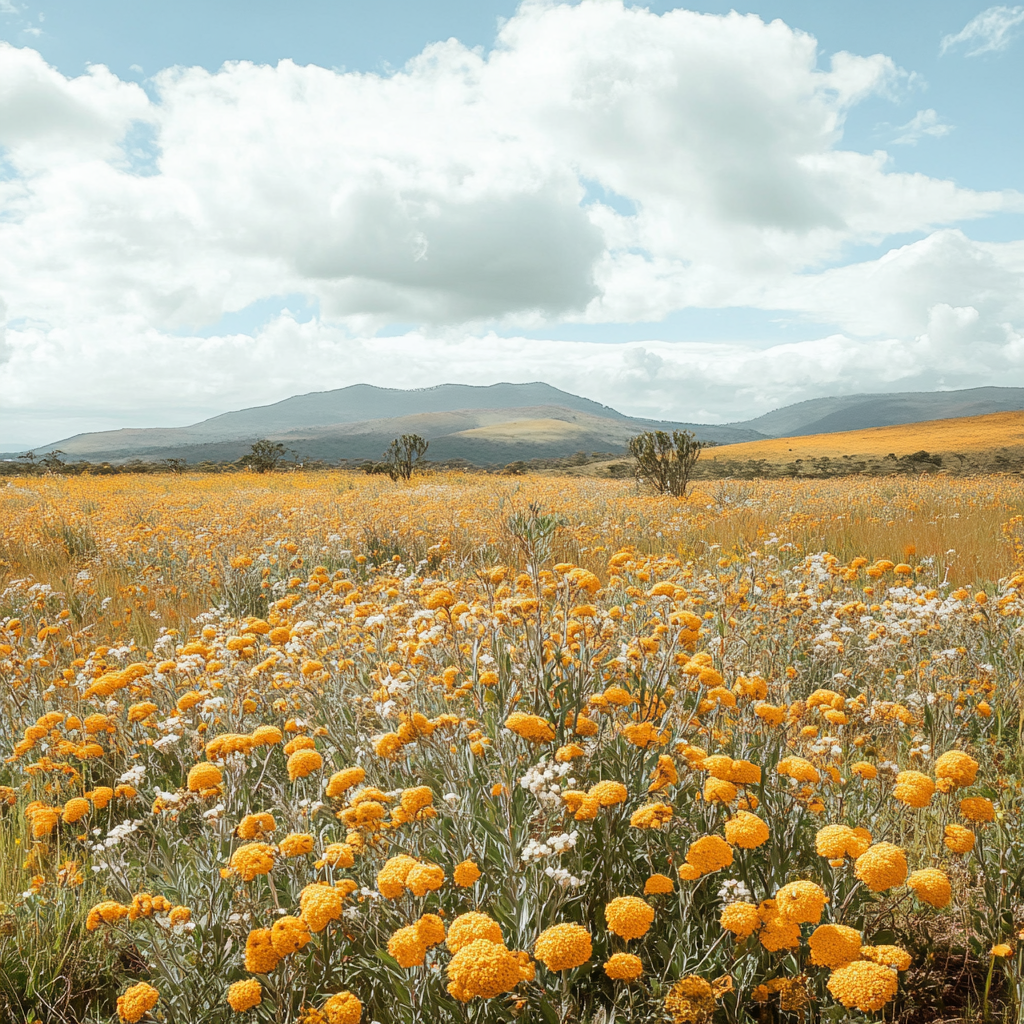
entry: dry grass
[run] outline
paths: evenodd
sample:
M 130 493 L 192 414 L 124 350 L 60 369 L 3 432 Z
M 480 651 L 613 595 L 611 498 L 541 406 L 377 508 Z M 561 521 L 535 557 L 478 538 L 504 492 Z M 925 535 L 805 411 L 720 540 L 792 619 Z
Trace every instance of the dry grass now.
M 830 457 L 884 458 L 888 453 L 901 456 L 924 450 L 935 453 L 975 453 L 1004 448 L 1024 449 L 1024 412 L 1003 412 L 989 415 L 938 420 L 912 424 L 789 438 L 773 439 L 721 446 L 705 452 L 703 458 L 706 462 L 763 459 L 771 462 L 788 463 L 800 459 Z
M 552 555 L 603 574 L 607 551 L 628 543 L 647 553 L 696 557 L 788 544 L 801 551 L 828 550 L 843 560 L 865 553 L 898 561 L 927 559 L 954 584 L 988 584 L 1005 575 L 1013 555 L 1001 525 L 1024 509 L 1024 483 L 1006 477 L 873 479 L 858 477 L 809 481 L 701 482 L 685 501 L 639 492 L 634 482 L 553 475 L 506 479 L 452 473 L 416 478 L 410 486 L 352 472 L 237 476 L 25 478 L 0 488 L 0 581 L 29 576 L 69 595 L 88 587 L 97 600 L 109 599 L 101 628 L 115 633 L 129 624 L 139 642 L 151 642 L 159 624 L 183 627 L 213 601 L 233 557 L 283 533 L 312 538 L 319 544 L 336 535 L 347 548 L 374 545 L 384 558 L 402 549 L 426 560 L 438 545 L 469 560 L 514 562 L 517 556 L 502 523 L 511 512 L 534 505 L 564 518 Z

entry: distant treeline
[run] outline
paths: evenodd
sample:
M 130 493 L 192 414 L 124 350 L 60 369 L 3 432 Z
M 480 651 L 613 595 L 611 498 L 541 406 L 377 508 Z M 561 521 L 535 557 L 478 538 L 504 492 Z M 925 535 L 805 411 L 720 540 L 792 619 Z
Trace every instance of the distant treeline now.
M 984 452 L 960 453 L 930 453 L 924 450 L 901 456 L 890 454 L 883 457 L 841 456 L 798 459 L 787 463 L 776 463 L 765 459 L 747 460 L 702 460 L 696 465 L 694 479 L 757 478 L 827 478 L 853 475 L 886 476 L 944 472 L 955 475 L 1024 472 L 1024 449 L 1001 448 Z
M 732 479 L 828 478 L 853 475 L 884 476 L 943 472 L 955 475 L 999 473 L 1024 473 L 1024 449 L 1004 448 L 978 453 L 930 453 L 923 450 L 904 456 L 889 455 L 878 458 L 851 456 L 797 459 L 787 463 L 776 463 L 765 459 L 739 460 L 701 458 L 694 467 L 693 480 Z M 0 462 L 0 477 L 54 474 L 73 475 L 170 474 L 196 473 L 225 474 L 249 472 L 251 467 L 241 460 L 188 463 L 185 459 L 133 460 L 115 463 L 64 460 L 59 456 L 32 460 L 22 458 Z M 475 465 L 461 458 L 435 462 L 424 460 L 418 464 L 417 472 L 458 471 L 483 474 L 520 475 L 535 472 L 563 470 L 571 472 L 599 463 L 595 476 L 624 479 L 634 476 L 634 465 L 629 456 L 617 453 L 580 451 L 566 457 L 519 460 L 505 464 Z M 357 472 L 372 472 L 379 464 L 367 459 L 322 460 L 301 458 L 281 461 L 274 468 L 275 472 L 343 470 Z

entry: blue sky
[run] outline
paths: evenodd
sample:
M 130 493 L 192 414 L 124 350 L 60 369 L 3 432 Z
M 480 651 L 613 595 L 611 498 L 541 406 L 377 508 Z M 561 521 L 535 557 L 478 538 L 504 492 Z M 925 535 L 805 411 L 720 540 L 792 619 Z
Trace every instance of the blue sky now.
M 691 4 L 684 9 L 717 17 L 735 11 L 785 23 L 783 32 L 726 19 L 671 19 L 676 4 L 650 3 L 653 20 L 615 2 L 577 5 L 448 2 L 146 3 L 0 0 L 1 76 L 7 63 L 9 123 L 55 117 L 51 141 L 0 124 L 0 230 L 10 230 L 9 251 L 34 260 L 35 278 L 0 263 L 0 362 L 15 383 L 0 417 L 0 446 L 40 443 L 79 429 L 177 422 L 358 379 L 420 387 L 448 380 L 544 379 L 639 414 L 728 421 L 817 394 L 1019 382 L 1021 243 L 1024 228 L 1024 8 L 959 2 Z M 555 89 L 600 91 L 624 74 L 635 94 L 629 117 L 661 117 L 676 146 L 666 159 L 695 180 L 651 182 L 597 102 L 587 134 L 553 141 L 551 125 L 570 114 L 529 93 L 533 69 L 564 32 L 567 68 L 543 69 Z M 742 79 L 714 144 L 723 172 L 701 167 L 702 150 L 686 148 L 708 127 L 674 116 L 702 82 L 696 76 L 663 95 L 662 65 L 629 52 L 629 69 L 618 69 L 617 37 L 664 53 L 666 61 L 705 63 L 721 92 Z M 74 391 L 77 381 L 100 382 L 111 363 L 138 377 L 166 360 L 168 347 L 210 368 L 202 383 L 183 372 L 174 396 L 140 403 L 135 388 L 102 403 Z M 778 186 L 749 168 L 776 160 L 819 174 L 820 203 L 808 224 L 774 223 Z M 237 170 L 253 203 L 284 195 L 280 224 L 255 207 L 253 237 L 242 205 L 221 223 L 221 183 Z M 457 167 L 492 188 L 472 215 L 436 182 Z M 393 219 L 419 275 L 394 270 L 392 241 L 372 256 L 365 241 Z M 308 128 L 268 185 L 253 139 L 277 160 L 289 120 Z M 500 239 L 510 258 L 478 281 L 460 253 L 487 252 L 488 239 Z M 406 124 L 406 137 L 378 138 L 372 122 L 349 114 L 362 101 Z M 254 120 L 223 153 L 225 93 Z M 872 376 L 836 354 L 855 350 L 889 365 Z M 222 69 L 227 60 L 277 67 L 274 79 Z M 325 217 L 339 233 L 329 253 L 313 254 Z M 864 59 L 847 74 L 829 63 L 841 51 Z M 799 45 L 801 31 L 816 39 L 816 70 Z M 371 184 L 383 160 L 392 178 L 379 196 Z M 335 175 L 361 198 L 343 210 Z M 267 375 L 279 351 L 291 355 L 289 372 Z M 451 37 L 459 42 L 426 60 L 423 49 Z M 430 117 L 431 131 L 410 140 L 417 118 Z M 604 61 L 606 69 L 591 82 L 580 69 Z M 280 113 L 271 127 L 262 120 L 261 101 Z M 713 218 L 703 210 L 720 190 L 722 210 Z M 486 103 L 493 111 L 470 130 L 466 124 Z M 501 93 L 525 83 L 522 105 Z M 434 148 L 451 132 L 456 156 Z M 880 154 L 874 167 L 842 155 Z M 103 265 L 81 273 L 98 245 Z M 855 92 L 828 107 L 831 88 Z M 353 157 L 340 139 L 348 131 L 361 155 Z M 723 39 L 737 38 L 735 64 Z M 657 148 L 657 126 L 642 143 Z

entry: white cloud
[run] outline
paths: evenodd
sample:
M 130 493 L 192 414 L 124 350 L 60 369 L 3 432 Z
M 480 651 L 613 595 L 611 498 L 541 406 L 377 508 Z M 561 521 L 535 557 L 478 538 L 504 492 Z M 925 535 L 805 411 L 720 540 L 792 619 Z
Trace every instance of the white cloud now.
M 900 145 L 915 145 L 925 136 L 939 138 L 946 136 L 953 131 L 953 126 L 941 122 L 937 113 L 933 108 L 920 111 L 907 123 L 895 129 L 898 134 L 893 140 L 893 144 Z
M 103 408 L 129 422 L 145 413 L 150 422 L 259 403 L 298 391 L 365 380 L 410 385 L 540 378 L 633 410 L 696 418 L 689 408 L 740 418 L 819 389 L 873 388 L 919 375 L 935 345 L 981 332 L 993 348 L 970 372 L 1002 372 L 1008 336 L 999 323 L 1023 323 L 1018 250 L 977 244 L 944 226 L 1023 206 L 1017 192 L 978 192 L 919 174 L 895 173 L 884 154 L 842 150 L 843 121 L 852 104 L 899 90 L 906 77 L 887 57 L 837 54 L 819 68 L 816 40 L 777 21 L 673 11 L 661 16 L 611 0 L 586 0 L 574 6 L 529 1 L 507 22 L 488 56 L 451 41 L 431 46 L 393 76 L 347 73 L 291 63 L 168 69 L 154 78 L 155 99 L 101 67 L 68 80 L 30 50 L 0 45 L 0 147 L 13 176 L 0 180 L 0 297 L 6 305 L 5 402 L 20 415 Z M 627 347 L 499 339 L 487 326 L 499 322 L 507 332 L 561 322 L 650 321 L 685 306 L 787 308 L 836 328 L 821 342 L 761 349 L 652 341 Z M 196 338 L 191 333 L 269 296 L 295 294 L 319 303 L 320 317 L 305 325 L 283 316 L 252 336 Z M 923 241 L 872 263 L 821 271 L 853 246 L 903 232 L 925 234 Z M 900 131 L 934 135 L 945 126 L 924 110 Z M 625 200 L 626 213 L 586 199 L 588 182 Z M 381 324 L 421 325 L 401 338 L 373 338 Z M 977 324 L 959 321 L 942 306 L 977 311 Z M 876 345 L 892 343 L 896 356 L 881 360 Z
M 1009 7 L 1000 5 L 987 8 L 966 24 L 960 32 L 944 36 L 940 45 L 940 55 L 961 44 L 966 44 L 970 47 L 965 54 L 970 57 L 992 52 L 997 52 L 1007 49 L 1016 34 L 1016 30 L 1024 23 L 1024 6 Z

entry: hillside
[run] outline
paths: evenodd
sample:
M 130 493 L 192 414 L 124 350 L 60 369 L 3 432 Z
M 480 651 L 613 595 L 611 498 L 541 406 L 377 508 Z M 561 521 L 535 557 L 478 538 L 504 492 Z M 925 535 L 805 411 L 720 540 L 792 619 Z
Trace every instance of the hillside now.
M 431 441 L 430 458 L 440 460 L 460 458 L 479 464 L 566 456 L 580 450 L 623 451 L 628 438 L 645 429 L 691 429 L 705 440 L 723 443 L 755 439 L 764 435 L 742 427 L 712 426 L 630 418 L 612 408 L 540 383 L 488 386 L 447 385 L 410 391 L 362 385 L 294 397 L 272 405 L 229 412 L 186 427 L 126 429 L 79 434 L 35 449 L 37 456 L 57 448 L 73 460 L 122 462 L 135 458 L 150 460 L 182 457 L 189 462 L 235 460 L 247 452 L 252 441 L 262 437 L 283 443 L 309 459 L 378 459 L 392 438 L 403 433 L 417 433 Z M 545 420 L 541 430 L 529 426 L 528 421 Z
M 1024 412 L 1003 412 L 980 416 L 937 420 L 905 425 L 880 427 L 861 430 L 765 440 L 721 446 L 705 452 L 701 461 L 705 469 L 725 463 L 743 463 L 762 460 L 771 465 L 786 465 L 808 460 L 881 460 L 891 456 L 906 458 L 920 452 L 953 457 L 958 453 L 975 461 L 981 456 L 999 452 L 1018 457 L 1024 454 Z
M 1024 388 L 1010 387 L 979 387 L 970 389 L 936 392 L 905 392 L 885 394 L 864 394 L 813 399 L 778 409 L 753 419 L 731 425 L 755 430 L 771 437 L 788 437 L 840 432 L 955 418 L 980 416 L 992 413 L 1024 410 Z
M 730 454 L 719 453 L 715 459 L 833 458 L 834 443 L 818 441 L 802 455 L 787 442 L 796 438 L 830 436 L 857 431 L 1024 411 L 1024 388 L 983 387 L 957 391 L 854 395 L 813 399 L 776 410 L 748 421 L 719 425 L 685 423 L 629 417 L 615 409 L 539 382 L 523 384 L 502 383 L 484 387 L 455 384 L 409 390 L 361 385 L 297 396 L 273 404 L 228 412 L 188 426 L 169 428 L 135 428 L 78 434 L 34 449 L 39 456 L 58 448 L 70 459 L 97 462 L 183 458 L 190 463 L 238 460 L 258 437 L 278 441 L 305 458 L 330 461 L 378 459 L 393 437 L 403 433 L 417 433 L 429 440 L 431 460 L 464 459 L 479 466 L 537 459 L 564 458 L 580 451 L 623 455 L 628 438 L 646 429 L 691 430 L 702 440 L 728 446 Z M 878 435 L 869 444 L 888 448 L 881 458 L 903 442 L 886 442 Z M 938 448 L 940 441 L 906 443 L 914 450 Z M 0 459 L 14 459 L 17 452 L 0 454 Z

